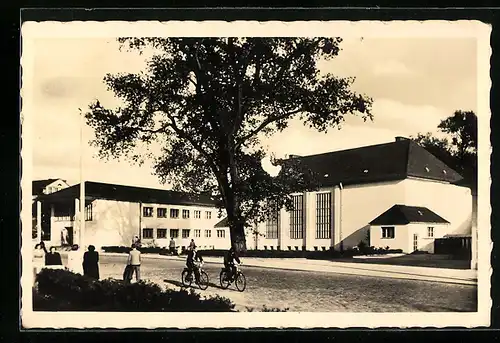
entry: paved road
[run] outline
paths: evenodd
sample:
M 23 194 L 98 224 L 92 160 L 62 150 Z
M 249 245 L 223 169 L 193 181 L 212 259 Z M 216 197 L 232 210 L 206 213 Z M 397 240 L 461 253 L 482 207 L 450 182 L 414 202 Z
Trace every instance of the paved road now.
M 197 291 L 204 295 L 217 294 L 230 298 L 241 311 L 250 308 L 258 309 L 265 305 L 269 307 L 289 308 L 290 311 L 351 312 L 395 312 L 426 311 L 430 312 L 449 311 L 469 312 L 477 310 L 477 286 L 459 285 L 422 281 L 339 274 L 324 272 L 313 272 L 281 270 L 244 266 L 242 268 L 247 280 L 247 289 L 242 293 L 237 291 L 232 284 L 228 290 L 220 290 L 218 277 L 221 265 L 205 263 L 205 268 L 210 278 L 210 287 L 205 291 Z M 180 274 L 184 266 L 184 260 L 144 259 L 141 269 L 142 277 L 170 288 L 180 289 Z M 127 256 L 101 256 L 101 277 L 121 278 L 126 257 Z

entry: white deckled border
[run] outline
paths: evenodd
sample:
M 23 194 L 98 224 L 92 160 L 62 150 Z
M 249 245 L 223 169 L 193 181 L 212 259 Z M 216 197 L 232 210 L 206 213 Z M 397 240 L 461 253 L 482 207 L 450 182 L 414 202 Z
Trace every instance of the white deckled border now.
M 22 249 L 22 305 L 21 314 L 23 328 L 188 328 L 195 326 L 201 328 L 249 328 L 253 327 L 302 328 L 328 328 L 427 327 L 437 328 L 489 326 L 491 305 L 490 290 L 490 279 L 491 275 L 490 258 L 492 243 L 490 237 L 490 158 L 491 148 L 489 140 L 490 124 L 489 94 L 491 85 L 489 74 L 489 62 L 491 51 L 489 42 L 491 30 L 489 26 L 476 21 L 409 21 L 373 22 L 323 21 L 279 22 L 236 21 L 232 22 L 216 21 L 195 22 L 191 21 L 152 22 L 148 21 L 128 22 L 25 22 L 22 27 L 22 114 L 22 205 L 21 216 L 24 229 L 22 233 L 23 242 Z M 308 36 L 372 37 L 387 38 L 406 37 L 477 38 L 478 44 L 478 151 L 479 174 L 478 179 L 478 225 L 481 229 L 478 234 L 478 312 L 474 313 L 304 313 L 297 312 L 273 313 L 242 312 L 238 313 L 141 313 L 130 313 L 33 312 L 31 286 L 33 282 L 32 253 L 31 224 L 32 150 L 33 138 L 32 115 L 36 115 L 36 109 L 31 106 L 32 91 L 29 80 L 33 77 L 33 41 L 37 38 L 72 38 L 77 39 L 97 37 L 141 36 L 202 37 L 231 36 L 291 37 Z

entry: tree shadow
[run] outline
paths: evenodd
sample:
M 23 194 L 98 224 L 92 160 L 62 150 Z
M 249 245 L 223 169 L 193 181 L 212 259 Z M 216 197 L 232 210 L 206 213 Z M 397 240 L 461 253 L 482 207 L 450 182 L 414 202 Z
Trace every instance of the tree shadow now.
M 181 281 L 168 279 L 166 279 L 162 280 L 166 283 L 179 287 L 182 289 L 186 289 L 190 288 L 199 289 L 198 285 L 197 285 L 194 283 L 191 284 L 191 286 L 187 287 L 184 286 Z M 222 290 L 223 290 L 238 291 L 236 290 L 231 288 L 231 285 L 226 289 L 223 288 L 219 285 L 213 282 L 208 281 L 210 282 L 208 284 L 209 288 L 216 288 Z

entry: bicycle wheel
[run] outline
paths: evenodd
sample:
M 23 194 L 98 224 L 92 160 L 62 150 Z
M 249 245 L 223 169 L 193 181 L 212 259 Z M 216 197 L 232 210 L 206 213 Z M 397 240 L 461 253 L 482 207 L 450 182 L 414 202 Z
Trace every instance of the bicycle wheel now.
M 209 279 L 208 275 L 205 271 L 201 271 L 200 274 L 200 278 L 199 283 L 198 285 L 200 289 L 205 290 L 208 288 L 209 284 Z
M 191 286 L 192 280 L 192 275 L 189 275 L 189 274 L 188 270 L 183 270 L 182 274 L 181 275 L 181 282 L 184 287 L 187 287 Z
M 238 273 L 235 280 L 235 284 L 238 291 L 242 292 L 245 290 L 246 286 L 246 278 L 243 273 L 239 272 Z
M 229 287 L 230 283 L 230 282 L 227 275 L 226 271 L 222 270 L 220 273 L 220 284 L 222 289 L 227 289 Z

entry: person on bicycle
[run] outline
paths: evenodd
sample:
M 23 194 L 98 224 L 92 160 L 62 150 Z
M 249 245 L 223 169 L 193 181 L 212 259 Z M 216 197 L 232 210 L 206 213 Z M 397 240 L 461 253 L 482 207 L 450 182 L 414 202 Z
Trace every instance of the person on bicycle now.
M 186 265 L 189 271 L 192 272 L 194 271 L 195 277 L 196 282 L 199 283 L 200 279 L 200 272 L 199 268 L 196 264 L 195 262 L 198 261 L 202 263 L 203 263 L 203 259 L 202 257 L 197 251 L 196 245 L 193 245 L 189 250 L 187 256 Z
M 229 275 L 229 279 L 232 279 L 236 274 L 236 270 L 235 261 L 239 264 L 241 264 L 241 262 L 234 248 L 235 247 L 231 247 L 225 256 L 224 263 L 225 269 L 230 273 Z

